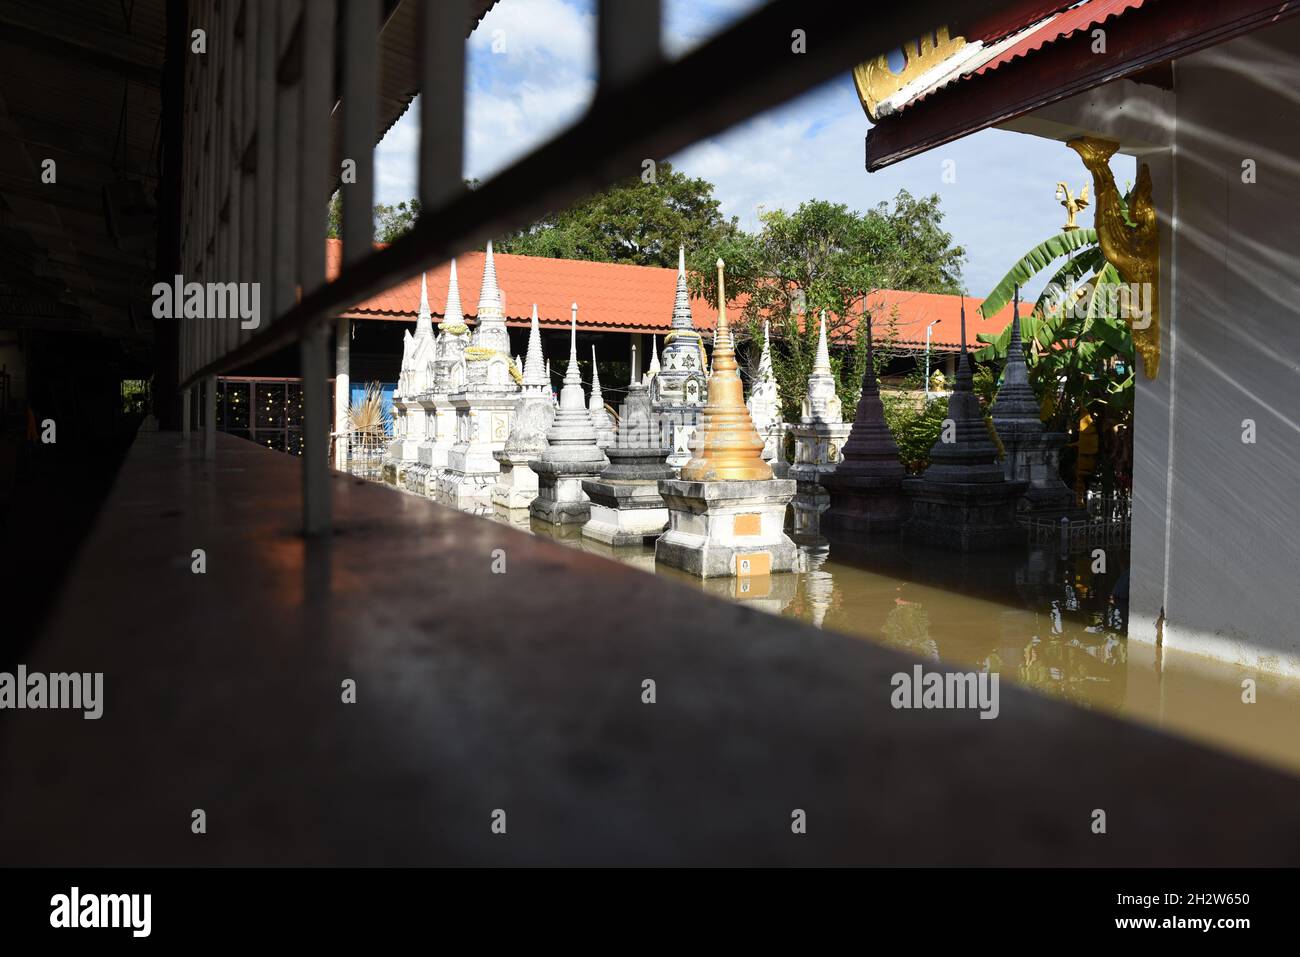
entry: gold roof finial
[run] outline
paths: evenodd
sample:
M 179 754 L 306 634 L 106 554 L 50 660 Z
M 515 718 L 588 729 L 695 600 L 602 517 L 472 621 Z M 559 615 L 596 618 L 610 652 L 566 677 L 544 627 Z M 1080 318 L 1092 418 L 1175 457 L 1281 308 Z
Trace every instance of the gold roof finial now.
M 723 259 L 717 260 L 718 278 L 718 321 L 714 344 L 712 368 L 708 381 L 708 403 L 704 408 L 692 452 L 694 457 L 681 468 L 681 479 L 688 481 L 766 480 L 774 478 L 771 466 L 760 457 L 764 443 L 756 431 L 743 397 L 743 389 L 734 352 L 734 343 L 726 315 Z

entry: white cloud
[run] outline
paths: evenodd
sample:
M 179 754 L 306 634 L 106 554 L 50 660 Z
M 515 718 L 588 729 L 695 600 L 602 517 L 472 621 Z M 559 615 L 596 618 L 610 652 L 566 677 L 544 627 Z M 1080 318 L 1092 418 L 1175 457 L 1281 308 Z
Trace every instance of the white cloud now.
M 595 48 L 594 44 L 595 20 L 593 4 L 576 5 L 559 0 L 502 0 L 487 13 L 469 38 L 470 56 L 487 55 L 502 57 L 513 67 L 528 69 L 537 64 L 539 58 L 552 58 L 577 71 L 594 66 Z
M 981 132 L 912 158 L 876 173 L 865 172 L 864 140 L 868 125 L 847 75 L 778 108 L 695 145 L 673 158 L 674 165 L 685 173 L 712 181 L 726 215 L 736 215 L 745 229 L 757 228 L 757 207 L 792 209 L 808 199 L 826 199 L 860 210 L 891 200 L 904 187 L 914 195 L 940 194 L 945 227 L 968 252 L 965 277 L 970 294 L 983 297 L 1027 249 L 1058 231 L 1066 215 L 1054 197 L 1055 184 L 1060 178 L 1081 184 L 1087 176 L 1077 156 L 1062 144 L 1025 135 L 993 130 Z M 1133 179 L 1134 161 L 1118 156 L 1115 162 L 1117 180 Z M 943 182 L 944 160 L 953 160 L 956 182 Z
M 793 209 L 808 199 L 827 199 L 861 211 L 890 200 L 903 187 L 916 195 L 941 194 L 945 228 L 968 250 L 965 280 L 972 295 L 983 296 L 1024 252 L 1059 229 L 1065 214 L 1053 196 L 1056 181 L 1064 178 L 1075 188 L 1086 179 L 1079 158 L 1062 144 L 1008 132 L 986 130 L 870 175 L 864 169 L 864 137 L 869 127 L 847 74 L 718 136 L 704 140 L 671 159 L 678 170 L 713 182 L 725 212 L 750 230 L 757 227 L 757 207 Z M 468 51 L 466 103 L 466 175 L 487 179 L 579 118 L 595 91 L 594 0 L 500 0 L 471 36 Z M 762 4 L 762 0 L 666 0 L 664 22 L 665 46 L 672 54 L 708 38 Z M 417 194 L 418 108 L 412 107 L 377 148 L 378 202 L 394 203 Z M 1119 182 L 1134 179 L 1134 161 L 1118 156 L 1114 164 Z M 955 162 L 956 183 L 943 182 L 943 160 Z M 505 44 L 504 52 L 492 53 L 494 30 Z

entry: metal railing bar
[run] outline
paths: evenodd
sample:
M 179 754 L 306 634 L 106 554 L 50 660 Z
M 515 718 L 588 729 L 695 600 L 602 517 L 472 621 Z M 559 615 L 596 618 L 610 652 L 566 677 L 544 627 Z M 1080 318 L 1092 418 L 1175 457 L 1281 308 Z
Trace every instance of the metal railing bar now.
M 343 270 L 338 279 L 305 296 L 243 345 L 192 373 L 188 380 L 231 369 L 290 345 L 313 327 L 371 295 L 504 232 L 526 225 L 640 170 L 642 159 L 669 155 L 807 91 L 858 63 L 942 23 L 960 33 L 961 15 L 953 15 L 953 0 L 914 0 L 904 5 L 842 5 L 801 0 L 776 0 L 676 62 L 665 64 L 596 100 L 584 118 L 474 191 L 462 191 L 435 207 L 427 207 L 415 228 L 396 242 Z M 792 53 L 792 31 L 805 30 L 809 53 Z M 990 0 L 977 11 L 984 16 L 1013 5 L 1011 0 Z M 749 72 L 737 68 L 744 62 L 756 65 Z
M 419 166 L 419 186 L 422 209 L 435 209 L 463 190 L 465 37 L 464 25 L 470 17 L 466 0 L 421 0 L 418 46 L 420 66 L 420 112 L 421 128 Z
M 662 61 L 661 33 L 662 13 L 660 0 L 639 0 L 635 3 L 628 3 L 623 0 L 600 0 L 598 23 L 598 58 L 599 62 L 598 97 L 653 70 Z
M 326 250 L 327 208 L 318 198 L 325 194 L 331 178 L 329 164 L 330 115 L 333 102 L 335 0 L 312 0 L 305 6 L 300 23 L 302 73 L 295 88 L 300 97 L 299 122 L 301 134 L 298 146 L 298 287 L 309 293 L 326 284 Z M 301 344 L 303 391 L 302 477 L 304 534 L 324 534 L 329 531 L 331 514 L 329 467 L 330 414 L 326 398 L 328 370 L 328 327 L 318 324 L 303 337 Z

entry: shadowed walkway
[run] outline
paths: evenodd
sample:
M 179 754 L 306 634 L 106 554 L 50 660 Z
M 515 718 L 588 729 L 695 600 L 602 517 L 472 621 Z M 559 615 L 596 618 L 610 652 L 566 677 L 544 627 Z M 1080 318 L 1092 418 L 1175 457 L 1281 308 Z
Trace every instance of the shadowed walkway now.
M 1001 717 L 980 721 L 974 711 L 894 711 L 889 676 L 914 662 L 895 652 L 713 599 L 688 587 L 343 475 L 334 475 L 335 535 L 327 546 L 308 548 L 298 534 L 298 460 L 219 434 L 215 468 L 173 433 L 139 436 L 50 622 L 24 661 L 30 671 L 105 671 L 104 717 L 86 722 L 78 712 L 0 711 L 0 859 L 7 864 L 333 864 L 597 863 L 1122 864 L 1300 864 L 1300 782 L 1206 749 L 1001 685 Z M 207 835 L 189 832 L 193 808 L 207 811 Z M 791 834 L 791 810 L 807 811 L 807 835 Z M 1091 834 L 1092 809 L 1107 811 L 1108 834 Z M 340 703 L 341 681 L 357 681 L 357 704 Z M 207 575 L 190 572 L 194 548 L 206 549 Z M 492 811 L 507 811 L 507 834 L 490 832 Z M 657 704 L 640 701 L 645 678 L 657 682 Z M 506 574 L 492 573 L 496 548 L 504 549 Z

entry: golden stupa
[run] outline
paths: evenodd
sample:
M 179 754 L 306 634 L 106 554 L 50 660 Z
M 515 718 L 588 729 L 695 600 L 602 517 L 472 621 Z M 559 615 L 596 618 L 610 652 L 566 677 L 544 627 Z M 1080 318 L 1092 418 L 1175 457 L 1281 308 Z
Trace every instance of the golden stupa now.
M 743 387 L 735 358 L 733 338 L 726 318 L 723 259 L 718 259 L 718 318 L 711 369 L 708 381 L 708 403 L 702 411 L 702 418 L 692 450 L 693 456 L 681 469 L 680 478 L 686 481 L 769 480 L 774 477 L 770 465 L 761 458 L 764 442 L 755 429 L 743 396 Z

